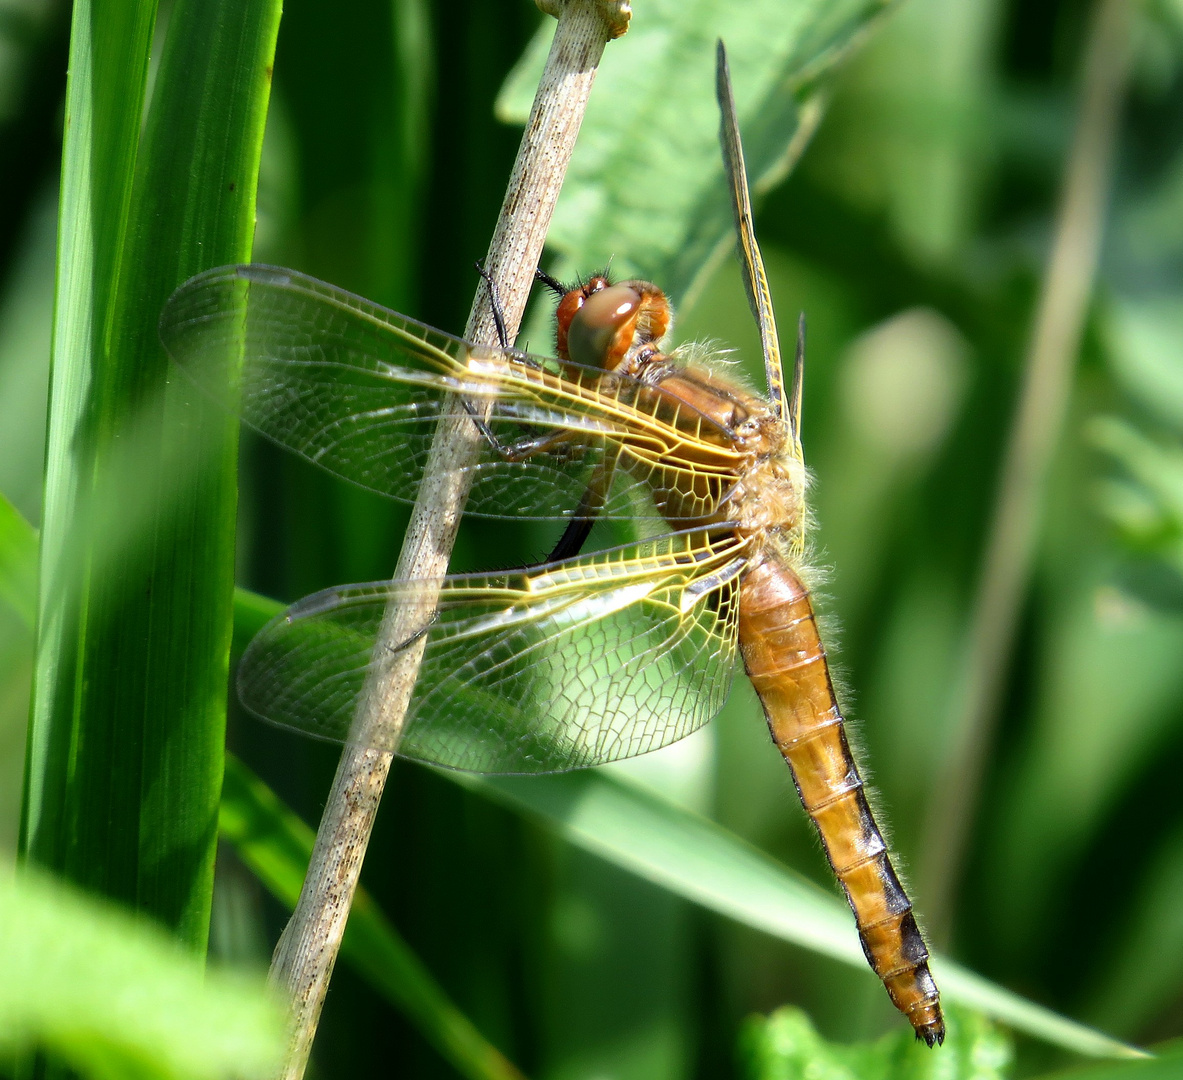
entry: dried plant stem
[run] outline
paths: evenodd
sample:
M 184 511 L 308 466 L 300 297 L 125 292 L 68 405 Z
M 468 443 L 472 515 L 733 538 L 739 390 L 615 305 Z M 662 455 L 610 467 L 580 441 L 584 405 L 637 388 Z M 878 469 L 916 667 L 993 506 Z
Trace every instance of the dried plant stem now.
M 421 629 L 426 611 L 390 605 L 385 615 L 375 654 L 393 657 L 370 678 L 322 818 L 301 897 L 273 957 L 271 980 L 286 989 L 291 1002 L 291 1043 L 283 1080 L 302 1077 L 358 880 L 370 834 L 416 679 L 425 641 L 399 649 Z M 628 4 L 603 0 L 564 0 L 559 9 L 556 34 L 521 144 L 485 265 L 498 289 L 510 338 L 516 334 L 604 44 L 627 27 Z M 394 579 L 438 579 L 444 576 L 468 489 L 467 466 L 476 460 L 481 436 L 468 417 L 440 421 Z M 478 344 L 498 345 L 489 298 L 483 286 L 477 291 L 465 336 Z
M 1030 339 L 1016 415 L 1005 452 L 995 508 L 973 611 L 951 753 L 931 799 L 921 897 L 935 938 L 946 937 L 985 769 L 990 755 L 1019 616 L 1030 575 L 1049 466 L 1061 435 L 1083 328 L 1098 261 L 1129 50 L 1129 0 L 1097 0 L 1083 64 L 1076 128 L 1060 194 L 1053 241 Z

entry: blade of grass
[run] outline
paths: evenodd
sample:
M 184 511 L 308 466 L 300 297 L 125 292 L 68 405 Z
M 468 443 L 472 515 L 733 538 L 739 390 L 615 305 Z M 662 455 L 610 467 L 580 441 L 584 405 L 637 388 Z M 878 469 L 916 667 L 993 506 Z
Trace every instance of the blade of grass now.
M 262 628 L 269 621 L 281 612 L 285 606 L 277 601 L 239 587 L 234 591 L 234 625 L 231 649 L 231 663 L 235 663 L 251 640 Z
M 21 844 L 28 857 L 161 919 L 197 950 L 207 937 L 223 748 L 225 687 L 231 627 L 236 424 L 201 402 L 189 409 L 186 389 L 171 388 L 155 328 L 163 300 L 180 281 L 210 264 L 248 258 L 253 230 L 255 191 L 279 12 L 279 0 L 181 0 L 174 6 L 143 136 L 137 147 L 154 8 L 85 0 L 74 11 L 44 523 L 40 620 Z
M 30 631 L 34 629 L 37 597 L 37 582 L 35 572 L 38 557 L 39 533 L 4 494 L 0 491 L 0 595 L 21 617 Z M 251 638 L 271 619 L 283 611 L 283 605 L 279 602 L 246 589 L 236 588 L 234 592 L 233 627 L 231 658 L 236 660 Z
M 45 490 L 43 514 L 46 561 L 44 577 L 59 598 L 53 605 L 43 602 L 26 763 L 21 845 L 27 856 L 65 870 L 70 862 L 66 770 L 74 737 L 70 690 L 78 674 L 78 606 L 64 598 L 78 590 L 81 570 L 62 558 L 88 487 L 95 447 L 91 438 L 85 450 L 77 448 L 91 409 L 90 372 L 105 370 L 105 331 L 110 319 L 110 286 L 117 278 L 131 193 L 155 8 L 151 0 L 130 4 L 98 0 L 82 0 L 73 6 L 62 174 Z M 101 867 L 73 866 L 68 871 L 74 879 L 102 885 Z
M 37 590 L 37 562 L 38 544 L 36 531 L 5 496 L 0 492 L 0 599 L 8 603 L 32 630 L 35 621 Z
M 1175 1080 L 1183 1074 L 1183 1051 L 1177 1049 L 1151 1060 L 1136 1062 L 1109 1063 L 1078 1068 L 1042 1075 L 1034 1080 Z
M 441 771 L 441 775 L 533 817 L 565 839 L 709 909 L 755 928 L 866 971 L 866 962 L 848 911 L 839 899 L 755 849 L 720 826 L 600 769 L 539 777 L 485 776 Z M 1030 1035 L 1086 1056 L 1142 1057 L 1142 1051 L 1057 1014 L 1008 991 L 941 957 L 932 964 L 944 996 L 978 1009 Z

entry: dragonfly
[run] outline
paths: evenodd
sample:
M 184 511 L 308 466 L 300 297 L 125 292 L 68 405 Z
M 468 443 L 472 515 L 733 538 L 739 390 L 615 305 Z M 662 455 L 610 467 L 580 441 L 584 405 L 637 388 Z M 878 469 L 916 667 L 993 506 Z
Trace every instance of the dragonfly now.
M 396 753 L 432 765 L 483 772 L 538 773 L 588 767 L 657 750 L 699 729 L 721 709 L 740 661 L 760 698 L 768 726 L 853 912 L 866 957 L 894 1003 L 929 1047 L 943 1043 L 945 1027 L 927 948 L 875 817 L 849 744 L 806 582 L 807 476 L 800 443 L 804 326 L 787 386 L 769 289 L 756 238 L 726 55 L 720 42 L 717 75 L 723 148 L 747 293 L 760 331 L 768 394 L 763 397 L 717 369 L 699 348 L 662 352 L 672 306 L 655 284 L 596 276 L 569 289 L 539 274 L 558 295 L 555 359 L 477 346 L 294 271 L 256 265 L 214 268 L 182 285 L 163 310 L 160 336 L 177 366 L 261 434 L 341 478 L 394 498 L 412 498 L 440 419 L 466 416 L 483 434 L 481 456 L 471 467 L 467 514 L 555 521 L 566 525 L 552 559 L 511 572 L 453 575 L 433 584 L 389 581 L 332 588 L 300 600 L 261 631 L 240 661 L 237 689 L 247 709 L 271 722 L 324 738 L 345 740 L 371 673 L 407 647 L 378 641 L 390 605 L 422 610 L 423 662 Z M 579 554 L 595 522 L 638 519 L 662 522 L 662 534 L 590 554 Z

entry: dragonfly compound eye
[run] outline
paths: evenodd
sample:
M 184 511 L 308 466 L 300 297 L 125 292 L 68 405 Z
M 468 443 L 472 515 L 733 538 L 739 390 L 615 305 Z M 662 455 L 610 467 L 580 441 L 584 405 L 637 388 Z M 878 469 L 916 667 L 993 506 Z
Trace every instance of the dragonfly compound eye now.
M 642 300 L 640 293 L 626 283 L 604 288 L 588 297 L 572 318 L 567 333 L 567 345 L 570 357 L 575 363 L 612 370 L 617 369 L 633 343 L 635 327 Z

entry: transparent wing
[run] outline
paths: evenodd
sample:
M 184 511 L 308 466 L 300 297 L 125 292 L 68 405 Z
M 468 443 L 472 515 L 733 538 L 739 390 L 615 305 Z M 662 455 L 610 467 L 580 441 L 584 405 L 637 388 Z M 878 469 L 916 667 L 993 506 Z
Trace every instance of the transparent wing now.
M 769 399 L 778 418 L 787 425 L 793 454 L 799 461 L 803 461 L 800 430 L 803 383 L 804 346 L 804 314 L 800 320 L 792 381 L 787 392 L 784 383 L 781 352 L 769 284 L 762 256 L 756 239 L 749 188 L 726 51 L 720 39 L 717 44 L 716 92 L 721 114 L 720 138 L 735 222 L 743 279 L 750 306 L 759 331 L 765 365 Z M 790 540 L 790 548 L 796 557 L 801 557 L 805 549 L 804 515 L 800 515 Z
M 735 221 L 745 289 L 760 335 L 771 402 L 783 419 L 790 420 L 790 408 L 786 403 L 782 372 L 780 347 L 766 271 L 755 236 L 752 208 L 741 141 L 725 47 L 721 39 L 717 44 L 717 67 L 716 90 L 721 116 L 720 136 Z
M 634 511 L 632 489 L 644 485 L 667 518 L 693 520 L 707 516 L 729 486 L 739 459 L 731 434 L 664 389 L 595 370 L 475 346 L 294 271 L 258 266 L 222 267 L 192 278 L 170 298 L 161 316 L 160 335 L 169 353 L 190 378 L 263 435 L 337 475 L 381 494 L 413 500 L 436 425 L 443 415 L 488 415 L 487 430 L 492 437 L 474 468 L 468 513 L 565 520 L 576 514 L 581 494 L 606 457 L 619 452 L 617 481 L 598 516 L 629 517 Z
M 471 771 L 521 773 L 560 771 L 634 756 L 674 742 L 706 723 L 721 708 L 729 688 L 737 649 L 738 573 L 743 564 L 744 542 L 731 538 L 712 542 L 702 530 L 693 530 L 509 575 L 458 575 L 444 580 L 399 753 L 413 759 Z M 374 659 L 374 643 L 387 604 L 421 604 L 416 587 L 386 582 L 333 589 L 304 599 L 266 627 L 252 642 L 239 666 L 239 693 L 246 707 L 266 720 L 325 738 L 344 740 L 374 664 L 389 661 L 398 651 Z

